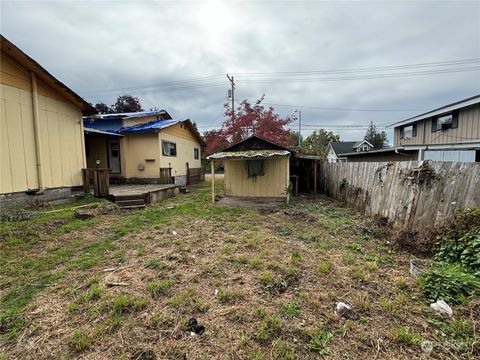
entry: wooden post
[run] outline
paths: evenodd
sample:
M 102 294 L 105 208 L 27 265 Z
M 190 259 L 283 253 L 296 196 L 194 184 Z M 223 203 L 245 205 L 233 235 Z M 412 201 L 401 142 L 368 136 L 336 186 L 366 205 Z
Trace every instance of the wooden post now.
M 314 192 L 316 195 L 317 191 L 317 160 L 314 160 Z
M 215 161 L 211 160 L 211 183 L 212 189 L 211 187 L 212 197 L 212 205 L 216 204 L 215 203 L 215 169 L 214 162 Z

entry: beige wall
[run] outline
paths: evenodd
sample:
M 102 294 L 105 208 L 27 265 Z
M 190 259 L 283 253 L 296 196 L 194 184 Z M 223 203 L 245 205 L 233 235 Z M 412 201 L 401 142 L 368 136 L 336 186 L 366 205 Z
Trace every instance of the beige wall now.
M 255 180 L 252 178 L 248 178 L 244 160 L 226 159 L 224 162 L 224 188 L 226 196 L 253 197 L 286 197 L 289 180 L 289 157 L 276 158 L 265 159 L 264 170 L 266 175 L 262 176 L 257 176 Z
M 463 142 L 480 139 L 480 105 L 478 104 L 459 110 L 458 128 L 434 132 L 431 131 L 431 120 L 430 118 L 417 123 L 417 136 L 409 139 L 400 139 L 400 127 L 394 129 L 394 146 L 409 145 L 432 144 L 447 144 Z
M 177 124 L 159 132 L 160 145 L 161 147 L 161 141 L 164 140 L 176 143 L 177 147 L 177 156 L 174 157 L 170 156 L 161 156 L 160 163 L 161 167 L 169 167 L 169 162 L 172 168 L 172 176 L 181 176 L 186 175 L 186 163 L 188 162 L 190 168 L 197 168 L 201 167 L 201 145 L 189 128 L 181 124 Z M 194 159 L 194 148 L 199 148 L 199 160 Z
M 1 171 L 0 193 L 7 193 L 37 189 L 39 185 L 36 167 L 36 158 L 31 85 L 29 72 L 7 56 L 2 53 L 1 72 L 0 117 L 1 145 L 0 163 Z M 80 109 L 74 106 L 59 94 L 39 82 L 38 89 L 39 117 L 43 159 L 44 187 L 49 188 L 78 186 L 82 185 L 81 170 L 84 166 L 83 132 L 81 123 L 82 117 Z
M 124 138 L 124 144 L 123 149 L 121 146 L 121 152 L 120 156 L 123 157 L 122 165 L 125 164 L 125 177 L 130 178 L 134 177 L 141 178 L 159 178 L 160 158 L 160 148 L 158 140 L 158 134 L 154 132 L 149 132 L 147 133 L 128 133 Z M 138 170 L 138 165 L 141 164 L 145 167 L 143 171 Z M 154 161 L 147 161 L 147 159 L 152 160 Z

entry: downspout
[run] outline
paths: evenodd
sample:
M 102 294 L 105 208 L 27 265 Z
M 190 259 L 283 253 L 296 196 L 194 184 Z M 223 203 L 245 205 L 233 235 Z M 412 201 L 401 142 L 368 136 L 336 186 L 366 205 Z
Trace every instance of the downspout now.
M 32 70 L 31 73 L 32 99 L 34 129 L 35 143 L 35 147 L 37 167 L 37 174 L 39 191 L 37 193 L 42 194 L 45 188 L 44 186 L 43 165 L 42 159 L 43 159 L 40 129 L 38 98 L 37 80 L 36 75 Z

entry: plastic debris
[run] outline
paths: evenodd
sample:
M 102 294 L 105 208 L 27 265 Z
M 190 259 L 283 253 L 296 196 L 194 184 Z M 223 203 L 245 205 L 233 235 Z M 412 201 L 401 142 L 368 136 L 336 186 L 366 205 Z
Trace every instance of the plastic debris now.
M 343 317 L 347 315 L 351 312 L 351 306 L 343 302 L 338 302 L 336 306 L 335 313 L 338 317 Z
M 434 303 L 430 304 L 430 307 L 434 310 L 442 314 L 447 315 L 451 318 L 453 314 L 453 310 L 451 308 L 445 301 L 441 300 L 438 300 Z
M 190 320 L 189 318 L 187 330 L 189 330 L 191 336 L 204 334 L 205 328 L 203 325 L 198 324 L 197 320 L 195 318 L 191 318 Z
M 177 232 L 176 231 L 172 231 L 172 233 L 175 237 L 177 234 Z

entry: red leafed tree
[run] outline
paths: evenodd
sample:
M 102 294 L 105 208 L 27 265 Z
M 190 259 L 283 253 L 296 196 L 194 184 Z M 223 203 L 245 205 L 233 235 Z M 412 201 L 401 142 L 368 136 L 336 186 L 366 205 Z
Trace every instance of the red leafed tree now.
M 205 131 L 204 138 L 207 145 L 205 152 L 207 156 L 228 146 L 251 136 L 256 135 L 279 145 L 287 147 L 296 145 L 296 142 L 290 135 L 290 130 L 284 127 L 291 123 L 294 119 L 290 117 L 283 118 L 275 112 L 273 107 L 266 108 L 261 104 L 265 97 L 263 96 L 252 105 L 248 100 L 243 100 L 240 104 L 238 108 L 234 109 L 236 115 L 232 118 L 232 110 L 228 103 L 225 106 L 225 116 L 228 118 L 223 123 L 221 128 L 217 130 Z

